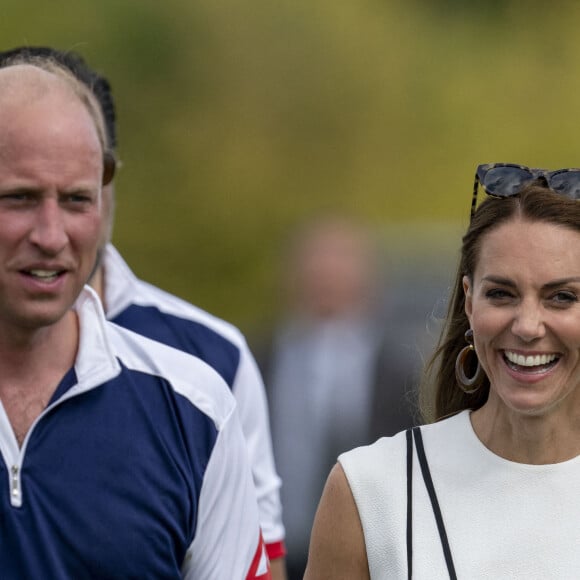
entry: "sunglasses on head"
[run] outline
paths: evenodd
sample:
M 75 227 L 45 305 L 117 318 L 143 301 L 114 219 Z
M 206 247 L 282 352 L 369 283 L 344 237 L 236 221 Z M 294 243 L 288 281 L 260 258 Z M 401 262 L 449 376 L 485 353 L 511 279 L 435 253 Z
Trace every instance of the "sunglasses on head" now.
M 476 207 L 478 188 L 479 183 L 488 195 L 501 198 L 517 195 L 526 183 L 535 180 L 541 180 L 549 189 L 573 199 L 580 199 L 580 169 L 562 169 L 551 171 L 523 166 L 518 164 L 500 163 L 482 164 L 477 167 L 475 178 L 471 210 L 471 220 L 474 215 Z

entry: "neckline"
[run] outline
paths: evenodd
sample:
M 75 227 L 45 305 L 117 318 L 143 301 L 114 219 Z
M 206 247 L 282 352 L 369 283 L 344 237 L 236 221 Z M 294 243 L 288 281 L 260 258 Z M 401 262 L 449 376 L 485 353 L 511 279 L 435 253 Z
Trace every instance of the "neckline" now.
M 474 457 L 478 454 L 485 457 L 490 461 L 498 465 L 515 467 L 516 466 L 521 469 L 543 472 L 544 471 L 552 471 L 557 468 L 580 465 L 580 454 L 564 461 L 554 463 L 538 464 L 533 464 L 514 461 L 505 458 L 497 454 L 487 447 L 478 437 L 473 427 L 471 419 L 472 410 L 465 410 L 458 413 L 455 417 L 460 424 L 465 427 L 464 431 L 467 435 L 465 441 L 473 450 Z

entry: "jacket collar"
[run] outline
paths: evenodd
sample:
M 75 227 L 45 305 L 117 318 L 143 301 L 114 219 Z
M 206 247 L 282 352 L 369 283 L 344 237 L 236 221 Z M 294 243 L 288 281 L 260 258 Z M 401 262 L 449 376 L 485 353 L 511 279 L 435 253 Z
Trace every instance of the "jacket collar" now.
M 86 285 L 74 305 L 79 321 L 79 342 L 77 354 L 74 366 L 78 381 L 76 385 L 69 390 L 68 394 L 72 395 L 92 389 L 119 374 L 121 366 L 115 355 L 107 335 L 107 327 L 110 323 L 106 321 L 101 303 L 95 291 Z
M 110 320 L 114 318 L 132 304 L 134 298 L 138 291 L 138 279 L 129 267 L 120 254 L 112 244 L 107 244 L 104 250 L 101 258 L 104 271 L 104 300 L 106 311 L 106 317 Z

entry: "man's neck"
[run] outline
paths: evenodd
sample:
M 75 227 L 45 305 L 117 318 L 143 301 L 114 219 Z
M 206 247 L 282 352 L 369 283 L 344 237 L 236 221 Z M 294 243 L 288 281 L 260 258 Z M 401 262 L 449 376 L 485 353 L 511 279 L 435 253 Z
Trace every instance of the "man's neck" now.
M 0 338 L 0 399 L 12 426 L 19 444 L 21 444 L 32 423 L 47 405 L 58 385 L 67 371 L 73 366 L 78 348 L 79 334 L 77 317 L 75 311 L 70 311 L 58 323 L 38 330 L 30 336 L 28 341 L 24 341 L 22 334 L 18 342 L 6 340 L 5 336 Z
M 96 291 L 104 307 L 105 286 L 104 275 L 104 269 L 102 265 L 99 265 L 97 269 L 95 270 L 93 275 L 89 281 L 90 286 Z

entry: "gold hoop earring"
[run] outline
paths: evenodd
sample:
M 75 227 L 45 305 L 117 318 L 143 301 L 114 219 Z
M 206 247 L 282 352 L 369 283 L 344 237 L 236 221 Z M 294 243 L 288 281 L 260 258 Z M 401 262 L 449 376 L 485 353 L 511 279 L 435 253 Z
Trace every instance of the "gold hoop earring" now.
M 480 380 L 482 372 L 473 343 L 473 329 L 468 329 L 465 333 L 465 339 L 468 344 L 458 354 L 455 364 L 455 373 L 458 384 L 461 390 L 467 394 L 473 394 L 478 391 L 481 385 Z M 476 370 L 472 377 L 468 377 L 465 371 L 467 361 L 470 355 L 474 355 L 477 361 Z

